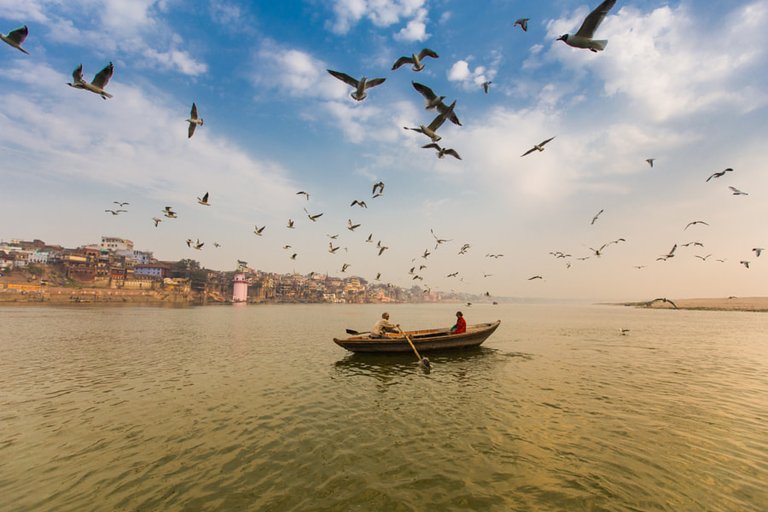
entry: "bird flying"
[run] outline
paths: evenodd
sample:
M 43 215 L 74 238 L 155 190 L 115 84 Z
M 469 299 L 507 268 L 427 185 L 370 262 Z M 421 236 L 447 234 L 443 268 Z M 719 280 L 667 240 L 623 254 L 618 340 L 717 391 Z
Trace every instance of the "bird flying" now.
M 30 53 L 21 46 L 24 41 L 28 35 L 28 27 L 25 25 L 21 27 L 11 31 L 6 35 L 0 34 L 0 38 L 5 42 L 11 46 L 26 54 Z
M 210 206 L 210 203 L 208 202 L 209 194 L 207 191 L 202 197 L 197 197 L 197 200 L 200 205 L 209 206 Z
M 416 131 L 426 135 L 434 142 L 438 142 L 441 138 L 437 133 L 438 128 L 443 124 L 446 119 L 450 117 L 453 112 L 456 102 L 455 100 L 448 108 L 448 109 L 437 116 L 434 119 L 428 126 L 421 125 L 416 128 L 408 127 L 404 127 L 404 129 Z
M 724 176 L 727 172 L 731 172 L 734 170 L 731 168 L 727 168 L 722 171 L 716 172 L 709 176 L 706 180 L 706 182 L 710 181 L 713 178 L 718 178 Z
M 374 198 L 383 194 L 385 185 L 383 181 L 379 181 L 373 184 L 372 192 L 372 195 Z
M 400 57 L 392 66 L 392 70 L 395 70 L 405 64 L 412 64 L 412 69 L 417 72 L 422 70 L 425 67 L 422 61 L 425 57 L 438 58 L 438 54 L 428 48 L 424 48 L 417 54 L 413 54 L 409 57 L 405 56 Z
M 111 62 L 96 74 L 92 82 L 88 83 L 83 78 L 83 67 L 81 63 L 73 72 L 73 82 L 66 84 L 71 87 L 86 90 L 100 95 L 103 99 L 112 98 L 113 96 L 105 91 L 103 91 L 113 74 L 114 68 L 112 62 Z
M 486 81 L 481 84 L 481 88 L 482 87 L 484 93 L 487 94 L 488 94 L 490 86 L 492 83 L 492 81 Z
M 425 109 L 428 110 L 437 109 L 441 114 L 446 112 L 451 108 L 443 102 L 445 96 L 438 96 L 428 86 L 415 82 L 411 82 L 414 89 L 422 95 L 425 101 Z M 450 121 L 458 126 L 462 125 L 455 113 L 451 110 L 448 114 Z
M 727 187 L 731 190 L 733 195 L 748 195 L 748 193 L 742 191 L 732 186 Z
M 649 158 L 645 160 L 649 165 L 652 169 L 654 167 L 654 163 L 656 159 L 654 158 Z
M 304 210 L 308 217 L 312 222 L 316 222 L 319 217 L 323 215 L 323 213 L 315 214 L 310 214 L 304 207 Z
M 521 157 L 523 157 L 535 151 L 539 151 L 540 152 L 544 150 L 544 145 L 545 145 L 554 139 L 556 137 L 552 137 L 543 141 L 538 144 L 534 145 L 533 147 L 521 155 Z
M 204 122 L 203 118 L 199 117 L 197 108 L 195 103 L 193 102 L 191 109 L 190 116 L 186 121 L 189 123 L 188 134 L 188 138 L 191 138 L 193 135 L 197 126 L 203 126 Z
M 105 212 L 108 212 L 112 214 L 113 215 L 119 215 L 120 213 L 127 212 L 127 210 L 120 209 L 114 210 L 110 209 L 106 209 Z
M 354 206 L 357 205 L 363 208 L 367 208 L 367 204 L 363 201 L 358 200 L 354 199 L 350 205 L 350 206 Z
M 451 148 L 445 148 L 441 146 L 435 142 L 422 146 L 422 148 L 429 149 L 435 149 L 437 153 L 436 154 L 439 159 L 443 159 L 445 155 L 449 155 L 461 161 L 461 156 L 457 152 L 457 151 Z
M 513 27 L 513 28 L 516 26 L 520 26 L 523 31 L 527 33 L 527 30 L 529 18 L 519 18 L 514 22 Z
M 262 236 L 263 230 L 264 230 L 266 226 L 262 226 L 260 229 L 257 224 L 256 226 L 255 224 L 254 233 L 255 234 L 259 236 Z
M 365 90 L 382 84 L 387 79 L 383 78 L 377 78 L 368 80 L 365 76 L 358 80 L 344 73 L 327 69 L 329 74 L 355 88 L 355 91 L 351 92 L 351 97 L 357 101 L 363 101 L 367 96 Z
M 169 206 L 165 206 L 163 210 L 165 217 L 170 218 L 177 218 L 177 213 Z
M 587 16 L 576 34 L 565 34 L 556 39 L 564 42 L 571 47 L 588 49 L 593 52 L 603 51 L 607 44 L 608 40 L 597 40 L 593 39 L 593 35 L 610 10 L 615 4 L 617 0 L 605 0 Z
M 708 226 L 710 225 L 706 222 L 704 221 L 700 221 L 696 220 L 698 221 L 693 221 L 688 223 L 684 229 L 685 230 L 687 230 L 688 227 L 695 225 L 700 224 Z
M 596 213 L 598 214 L 595 214 L 591 221 L 591 225 L 593 225 L 601 214 L 603 213 L 604 209 L 601 209 L 601 210 Z
M 351 231 L 353 231 L 357 228 L 360 227 L 361 224 L 352 224 L 354 223 L 350 220 L 352 219 L 348 219 L 347 229 Z
M 295 195 L 304 195 L 306 196 L 306 200 L 309 200 L 310 196 L 310 195 L 308 192 L 304 191 L 300 191 L 295 193 L 297 194 Z

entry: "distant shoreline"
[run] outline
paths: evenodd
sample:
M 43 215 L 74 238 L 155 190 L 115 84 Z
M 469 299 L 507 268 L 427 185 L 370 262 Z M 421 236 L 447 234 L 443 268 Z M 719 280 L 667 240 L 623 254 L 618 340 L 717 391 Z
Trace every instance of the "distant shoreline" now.
M 706 298 L 670 299 L 678 309 L 691 310 L 718 311 L 768 312 L 768 297 L 725 297 L 721 298 Z M 674 309 L 670 302 L 656 301 L 630 302 L 619 303 L 614 305 L 628 306 L 640 308 L 653 309 Z

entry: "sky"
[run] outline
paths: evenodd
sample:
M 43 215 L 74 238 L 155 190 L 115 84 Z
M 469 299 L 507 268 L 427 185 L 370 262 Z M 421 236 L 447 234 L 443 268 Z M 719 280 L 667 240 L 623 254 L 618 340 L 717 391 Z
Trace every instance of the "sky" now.
M 575 32 L 598 1 L 326 0 L 255 2 L 228 0 L 0 0 L 0 33 L 28 25 L 27 55 L 0 41 L 0 241 L 40 239 L 69 247 L 98 243 L 102 236 L 123 237 L 162 260 L 195 259 L 208 269 L 235 270 L 238 258 L 258 270 L 357 276 L 403 286 L 511 297 L 617 300 L 767 295 L 768 251 L 759 258 L 753 248 L 768 247 L 768 174 L 765 169 L 768 146 L 768 0 L 716 1 L 619 0 L 594 35 L 610 42 L 602 53 L 569 47 L 556 37 Z M 410 82 L 423 83 L 452 103 L 462 125 L 443 124 L 439 144 L 456 150 L 462 158 L 438 158 L 425 135 L 402 128 L 429 124 L 434 117 Z M 87 81 L 112 61 L 111 99 L 66 86 L 80 63 Z M 350 97 L 352 88 L 326 72 L 329 68 L 357 78 L 386 78 L 359 103 Z M 424 48 L 437 52 L 418 73 L 406 65 L 392 71 L 394 61 Z M 189 139 L 186 120 L 194 101 L 204 122 Z M 552 137 L 544 151 L 520 156 L 535 144 Z M 113 200 L 130 202 L 123 214 L 112 216 Z M 372 185 L 383 180 L 385 194 L 372 199 Z M 338 252 L 328 253 L 329 235 L 337 235 Z M 186 247 L 189 238 L 205 242 L 201 251 Z M 179 218 L 163 218 L 163 207 L 172 206 Z M 369 237 L 389 248 L 380 257 Z M 527 33 L 513 23 L 529 17 Z M 709 176 L 726 168 L 734 171 L 707 181 Z M 324 215 L 311 223 L 304 210 Z M 349 219 L 362 225 L 353 232 L 346 228 Z M 210 207 L 196 202 L 207 191 Z M 658 261 L 676 245 L 674 257 Z M 733 196 L 730 185 L 748 194 Z M 349 205 L 363 199 L 368 208 Z M 480 85 L 491 81 L 487 95 Z

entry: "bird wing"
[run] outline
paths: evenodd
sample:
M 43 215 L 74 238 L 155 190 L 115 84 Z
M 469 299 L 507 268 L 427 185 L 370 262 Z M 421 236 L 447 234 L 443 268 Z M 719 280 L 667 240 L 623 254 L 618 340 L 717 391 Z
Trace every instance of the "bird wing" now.
M 615 4 L 617 0 L 605 0 L 587 16 L 576 34 L 579 37 L 591 38 L 610 10 Z
M 432 121 L 428 127 L 431 131 L 436 131 L 453 112 L 456 102 L 455 100 L 446 110 L 442 112 Z
M 521 157 L 523 157 L 535 151 L 536 151 L 536 147 L 533 147 L 521 155 Z
M 412 82 L 414 89 L 422 95 L 427 100 L 431 101 L 437 97 L 433 91 L 428 87 L 422 84 L 416 82 Z
M 191 138 L 193 135 L 195 131 L 197 126 L 196 123 L 189 122 L 188 133 L 188 138 Z
M 425 57 L 437 58 L 439 57 L 437 53 L 432 50 L 428 48 L 423 48 L 418 55 L 419 59 L 423 59 Z
M 111 62 L 101 70 L 98 72 L 91 83 L 98 88 L 103 89 L 107 85 L 109 81 L 112 76 L 114 68 L 112 62 Z
M 190 116 L 190 118 L 194 120 L 198 119 L 198 113 L 196 105 L 197 104 L 193 102 L 191 109 Z
M 459 126 L 463 126 L 462 125 L 455 113 L 452 110 L 448 112 L 452 107 L 447 106 L 441 101 L 437 106 L 438 111 L 441 113 L 447 113 L 448 118 L 455 124 Z
M 441 147 L 436 143 L 430 143 L 423 146 L 422 147 L 422 148 L 429 149 L 431 148 L 436 150 L 439 151 L 440 151 Z
M 83 81 L 83 65 L 81 64 L 72 72 L 73 82 L 76 84 Z
M 28 34 L 28 27 L 25 25 L 8 33 L 7 38 L 13 41 L 19 45 L 24 42 Z
M 450 149 L 445 150 L 445 154 L 451 155 L 460 160 L 462 160 L 462 159 L 455 149 L 450 148 Z
M 202 198 L 202 202 L 207 202 L 208 200 L 209 194 L 207 191 Z
M 402 65 L 407 64 L 413 63 L 413 59 L 404 55 L 396 60 L 391 69 L 395 70 L 402 66 Z
M 552 137 L 552 138 L 547 139 L 543 141 L 539 144 L 539 146 L 543 146 L 547 144 L 547 143 L 551 141 L 556 137 Z
M 328 69 L 327 71 L 333 76 L 342 81 L 354 87 L 358 87 L 358 81 L 352 77 L 344 73 Z
M 713 173 L 713 174 L 709 176 L 706 180 L 706 182 L 710 181 L 712 178 L 717 176 L 719 174 L 717 173 Z
M 375 78 L 373 79 L 367 80 L 365 85 L 365 89 L 371 88 L 379 85 L 383 83 L 387 79 L 383 78 Z

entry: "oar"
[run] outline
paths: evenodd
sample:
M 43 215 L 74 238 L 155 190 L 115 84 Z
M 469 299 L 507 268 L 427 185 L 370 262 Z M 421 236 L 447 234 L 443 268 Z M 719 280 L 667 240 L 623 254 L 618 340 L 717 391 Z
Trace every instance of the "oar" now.
M 355 330 L 351 329 L 346 329 L 346 333 L 352 335 L 359 335 L 371 333 L 368 331 L 359 332 Z
M 406 339 L 410 345 L 418 359 L 420 363 L 427 369 L 431 368 L 430 362 L 427 357 L 421 357 L 415 346 L 409 336 L 398 326 L 399 331 Z

